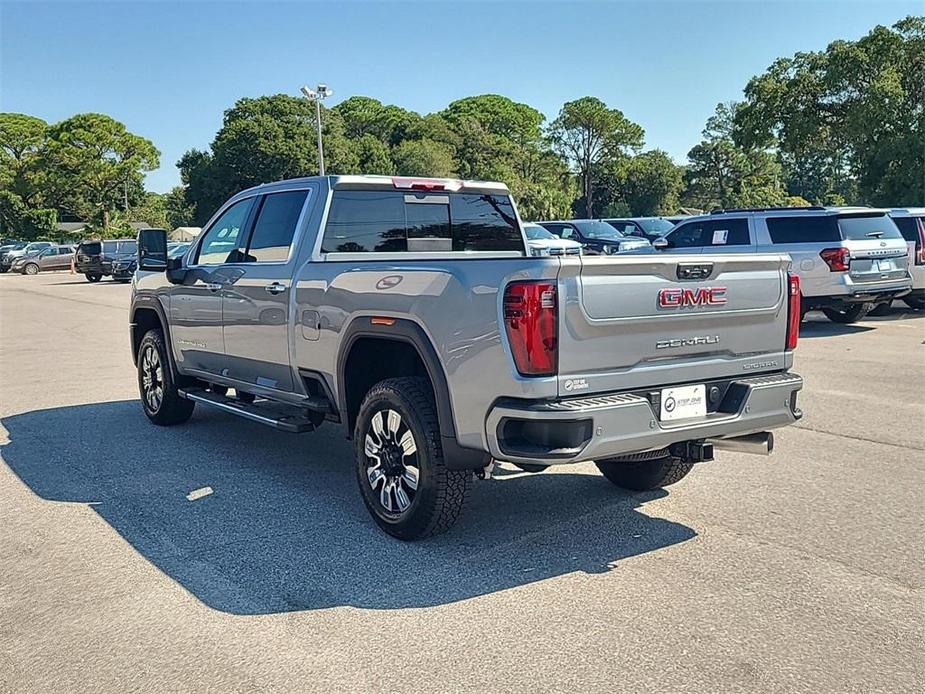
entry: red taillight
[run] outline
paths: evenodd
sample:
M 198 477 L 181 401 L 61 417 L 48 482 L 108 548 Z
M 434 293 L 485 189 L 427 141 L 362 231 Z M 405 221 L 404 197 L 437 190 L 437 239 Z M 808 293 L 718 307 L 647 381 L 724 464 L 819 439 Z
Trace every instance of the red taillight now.
M 522 375 L 530 376 L 551 375 L 557 373 L 557 358 L 558 354 L 557 333 L 556 284 L 547 282 L 512 282 L 505 290 L 503 305 L 504 319 L 508 338 L 518 372 Z
M 788 318 L 785 350 L 792 350 L 796 348 L 798 340 L 801 321 L 801 294 L 800 279 L 798 275 L 792 274 L 788 274 L 789 301 L 788 308 Z
M 848 271 L 850 268 L 850 251 L 846 248 L 833 248 L 825 249 L 820 252 L 820 256 L 832 272 L 841 271 Z
M 914 261 L 915 265 L 925 265 L 925 221 L 918 219 L 918 242 L 916 245 L 916 249 Z

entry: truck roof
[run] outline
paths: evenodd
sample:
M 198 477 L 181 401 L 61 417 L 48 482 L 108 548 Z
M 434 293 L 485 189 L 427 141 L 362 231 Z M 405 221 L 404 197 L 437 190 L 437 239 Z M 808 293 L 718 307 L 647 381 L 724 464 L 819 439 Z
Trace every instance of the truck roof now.
M 510 195 L 510 190 L 504 183 L 446 178 L 372 175 L 331 175 L 294 178 L 266 183 L 241 191 L 235 197 L 258 191 L 280 190 L 303 186 L 315 182 L 323 183 L 333 189 L 370 189 L 383 188 L 393 190 L 424 191 L 465 192 L 504 195 Z

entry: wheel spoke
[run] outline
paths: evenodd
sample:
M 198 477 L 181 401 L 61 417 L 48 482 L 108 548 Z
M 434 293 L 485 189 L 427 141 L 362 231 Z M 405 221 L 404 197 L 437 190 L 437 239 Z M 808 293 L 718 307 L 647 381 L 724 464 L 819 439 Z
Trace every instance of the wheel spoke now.
M 381 442 L 385 437 L 385 433 L 383 428 L 384 424 L 383 423 L 382 412 L 378 410 L 372 419 L 372 424 L 373 430 Z
M 391 497 L 392 483 L 386 481 L 383 485 L 380 491 L 380 501 L 386 510 L 393 511 L 392 501 Z
M 397 441 L 397 434 L 401 425 L 401 417 L 395 410 L 388 410 L 388 429 L 392 439 Z
M 395 484 L 396 499 L 400 512 L 404 512 L 410 506 L 411 502 L 400 481 Z
M 403 453 L 403 457 L 411 455 L 417 451 L 415 439 L 411 431 L 407 430 L 404 435 L 403 435 L 399 444 L 401 446 Z
M 368 480 L 372 488 L 375 489 L 380 480 L 385 480 L 385 476 L 378 464 L 367 469 Z
M 405 466 L 405 470 L 402 474 L 402 480 L 412 491 L 417 490 L 420 473 L 418 468 L 413 466 Z
M 380 462 L 379 454 L 381 451 L 381 444 L 375 441 L 371 435 L 367 434 L 365 438 L 365 454 L 369 457 L 374 459 L 378 462 Z

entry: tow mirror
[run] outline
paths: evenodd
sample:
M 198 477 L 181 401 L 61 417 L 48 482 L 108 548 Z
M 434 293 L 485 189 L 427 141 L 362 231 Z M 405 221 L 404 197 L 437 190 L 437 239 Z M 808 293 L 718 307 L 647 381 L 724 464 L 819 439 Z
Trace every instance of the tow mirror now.
M 138 234 L 138 251 L 139 255 L 138 266 L 140 270 L 160 272 L 166 271 L 168 266 L 167 249 L 167 240 L 166 231 L 162 229 L 141 229 Z
M 652 247 L 658 250 L 663 250 L 668 248 L 669 244 L 667 238 L 663 237 L 659 237 L 652 241 Z

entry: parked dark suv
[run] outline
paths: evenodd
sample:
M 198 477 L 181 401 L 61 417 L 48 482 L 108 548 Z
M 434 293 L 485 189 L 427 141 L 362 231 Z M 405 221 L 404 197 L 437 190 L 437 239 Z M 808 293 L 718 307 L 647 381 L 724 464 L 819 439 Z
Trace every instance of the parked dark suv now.
M 76 268 L 77 272 L 85 275 L 88 281 L 97 282 L 103 277 L 112 275 L 112 265 L 114 258 L 137 255 L 137 241 L 133 239 L 119 239 L 101 240 L 81 240 L 76 253 Z

